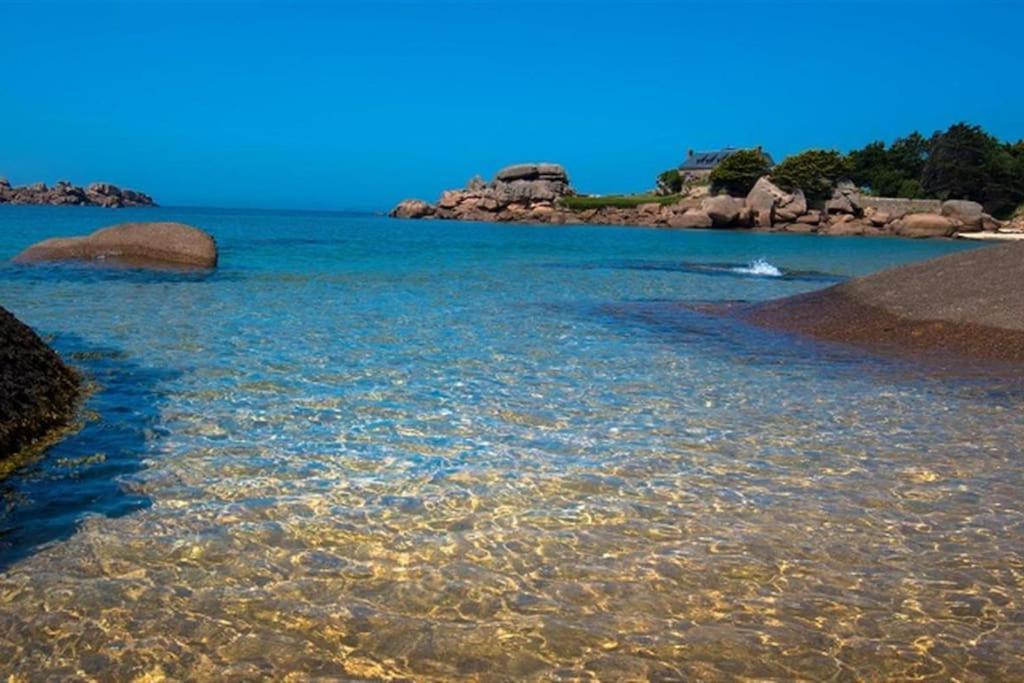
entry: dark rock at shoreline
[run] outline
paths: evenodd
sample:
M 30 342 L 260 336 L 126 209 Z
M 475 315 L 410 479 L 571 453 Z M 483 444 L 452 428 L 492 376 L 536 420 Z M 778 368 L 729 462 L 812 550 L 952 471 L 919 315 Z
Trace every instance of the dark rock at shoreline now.
M 178 223 L 166 222 L 148 223 L 125 223 L 101 229 L 87 236 L 49 239 L 31 246 L 14 258 L 15 263 L 81 261 L 135 267 L 174 267 L 215 268 L 218 260 L 218 250 L 213 237 L 198 228 Z
M 108 183 L 94 183 L 84 187 L 76 186 L 66 181 L 59 181 L 52 188 L 41 182 L 30 185 L 13 187 L 5 179 L 0 179 L 0 203 L 39 205 L 69 205 L 96 206 L 110 208 L 139 207 L 155 207 L 155 203 L 149 195 L 133 190 L 120 188 Z
M 1024 245 L 1017 243 L 966 251 L 920 263 L 895 268 L 854 280 L 820 291 L 756 305 L 744 312 L 743 317 L 756 324 L 806 334 L 833 341 L 915 352 L 939 351 L 992 360 L 1024 364 Z
M 73 416 L 80 391 L 80 381 L 78 375 L 64 364 L 55 352 L 48 347 L 31 328 L 23 324 L 4 308 L 0 306 L 0 459 L 22 449 L 52 430 L 67 424 Z

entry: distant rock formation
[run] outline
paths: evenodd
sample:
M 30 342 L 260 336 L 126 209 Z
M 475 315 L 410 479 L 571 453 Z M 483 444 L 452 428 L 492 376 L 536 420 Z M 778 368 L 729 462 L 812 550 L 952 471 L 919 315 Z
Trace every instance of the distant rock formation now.
M 15 263 L 29 263 L 71 261 L 82 261 L 108 265 L 153 268 L 181 267 L 212 268 L 217 266 L 218 252 L 215 241 L 211 235 L 195 227 L 173 222 L 154 222 L 150 223 L 125 223 L 101 229 L 87 236 L 49 239 L 31 246 L 14 258 Z
M 66 181 L 59 181 L 52 188 L 41 182 L 30 185 L 12 187 L 6 179 L 0 178 L 0 204 L 69 205 L 94 206 L 110 208 L 139 207 L 152 207 L 156 205 L 152 198 L 147 194 L 133 190 L 120 188 L 108 183 L 93 183 L 84 188 L 73 185 Z
M 504 167 L 489 184 L 479 177 L 472 178 L 464 189 L 445 191 L 435 206 L 418 199 L 404 200 L 389 215 L 402 218 L 432 218 L 489 221 L 543 221 L 544 217 L 557 214 L 555 203 L 559 198 L 573 194 L 568 175 L 561 165 L 549 163 L 528 163 Z
M 800 189 L 788 193 L 773 183 L 769 175 L 759 179 L 745 198 L 726 195 L 708 196 L 706 186 L 676 198 L 622 206 L 612 202 L 570 202 L 561 200 L 576 195 L 563 168 L 556 164 L 520 164 L 503 168 L 489 184 L 476 177 L 463 189 L 445 191 L 436 205 L 417 199 L 404 200 L 389 213 L 393 217 L 419 219 L 427 218 L 524 223 L 627 225 L 675 228 L 718 228 L 839 235 L 893 235 L 911 237 L 947 237 L 980 231 L 994 232 L 1003 227 L 976 202 L 957 200 L 946 201 L 864 197 L 852 183 L 839 183 L 830 197 L 813 205 Z
M 769 327 L 807 334 L 829 340 L 876 347 L 880 349 L 919 352 L 939 351 L 1000 361 L 1024 363 L 1024 297 L 1020 294 L 1024 279 L 1024 242 L 958 252 L 952 255 L 887 270 L 815 292 L 754 305 L 741 314 L 751 322 Z
M 22 323 L 4 308 L 0 306 L 0 459 L 22 449 L 52 430 L 66 424 L 74 414 L 80 383 L 78 375 L 64 364 L 58 356 L 27 326 Z

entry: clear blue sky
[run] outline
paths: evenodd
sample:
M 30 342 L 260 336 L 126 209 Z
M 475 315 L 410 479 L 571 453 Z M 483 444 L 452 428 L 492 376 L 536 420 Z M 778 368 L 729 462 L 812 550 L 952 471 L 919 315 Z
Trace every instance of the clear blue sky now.
M 1024 137 L 1024 2 L 727 2 L 710 3 L 468 2 L 266 4 L 39 2 L 0 5 L 0 173 L 14 182 L 104 180 L 149 191 L 163 204 L 245 207 L 385 209 L 406 195 L 434 199 L 441 190 L 516 161 L 545 160 L 563 162 L 580 190 L 598 192 L 641 190 L 651 186 L 656 172 L 680 162 L 687 148 L 764 145 L 777 159 L 813 145 L 844 149 L 918 129 L 927 134 L 961 119 L 980 124 L 1003 139 Z

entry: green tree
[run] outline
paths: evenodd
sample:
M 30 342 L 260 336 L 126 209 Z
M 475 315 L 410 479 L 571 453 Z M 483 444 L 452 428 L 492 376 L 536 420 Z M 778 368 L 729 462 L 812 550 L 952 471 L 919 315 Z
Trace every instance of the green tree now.
M 930 141 L 928 156 L 921 175 L 921 183 L 928 194 L 943 199 L 969 199 L 981 203 L 990 214 L 1005 215 L 1012 211 L 1024 198 L 1024 150 L 1019 143 L 1013 145 L 1002 143 L 979 127 L 958 122 L 943 132 L 935 132 Z
M 887 153 L 890 167 L 896 170 L 906 178 L 920 179 L 922 173 L 928 157 L 929 149 L 929 141 L 919 133 L 915 131 L 907 136 L 894 140 Z
M 984 195 L 986 176 L 986 161 L 998 142 L 979 127 L 958 122 L 944 132 L 936 132 L 931 139 L 928 161 L 922 172 L 922 183 L 928 193 L 942 199 L 978 199 Z
M 896 140 L 887 148 L 884 142 L 879 141 L 873 142 L 861 149 L 851 151 L 847 158 L 850 177 L 857 185 L 869 189 L 873 194 L 883 196 L 897 196 L 908 181 L 918 181 L 927 159 L 929 143 L 921 134 L 914 132 L 907 136 Z
M 772 180 L 784 190 L 792 191 L 798 188 L 803 190 L 808 198 L 822 199 L 829 197 L 836 182 L 849 175 L 846 158 L 836 150 L 813 149 L 788 157 L 772 171 Z
M 925 198 L 925 192 L 920 182 L 916 179 L 906 179 L 901 182 L 899 186 L 893 194 L 888 196 L 895 196 L 901 198 L 912 199 Z
M 677 194 L 682 191 L 683 181 L 678 169 L 670 169 L 659 174 L 657 181 L 658 190 L 667 194 Z
M 758 149 L 736 151 L 731 154 L 718 165 L 710 174 L 711 190 L 713 194 L 723 191 L 735 196 L 744 196 L 749 193 L 759 178 L 768 174 L 772 167 L 767 157 Z
M 854 150 L 849 153 L 847 162 L 850 178 L 859 186 L 872 188 L 878 194 L 883 194 L 876 184 L 877 176 L 881 173 L 891 173 L 888 151 L 884 142 L 876 140 L 859 150 Z

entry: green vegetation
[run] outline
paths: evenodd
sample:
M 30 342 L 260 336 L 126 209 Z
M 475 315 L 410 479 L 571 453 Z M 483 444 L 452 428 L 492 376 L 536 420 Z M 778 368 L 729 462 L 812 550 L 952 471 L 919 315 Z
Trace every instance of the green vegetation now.
M 999 216 L 1006 216 L 1024 200 L 1024 140 L 1013 144 L 1001 142 L 978 126 L 958 123 L 943 131 L 937 131 L 929 139 L 916 132 L 895 141 L 889 147 L 879 141 L 850 152 L 847 161 L 850 176 L 853 181 L 876 195 L 912 198 L 967 199 L 981 203 L 987 212 Z
M 714 195 L 722 191 L 735 196 L 743 196 L 749 193 L 759 178 L 770 173 L 771 165 L 767 157 L 758 149 L 736 151 L 730 155 L 710 173 L 711 191 Z
M 610 206 L 628 208 L 647 202 L 670 203 L 685 195 L 696 185 L 710 182 L 712 195 L 723 191 L 734 196 L 745 196 L 760 177 L 770 174 L 772 181 L 786 191 L 802 189 L 809 200 L 828 199 L 839 181 L 849 179 L 867 193 L 878 196 L 906 198 L 967 199 L 980 203 L 988 213 L 1003 219 L 1024 205 L 1024 140 L 1013 143 L 1002 142 L 979 127 L 959 122 L 928 137 L 915 131 L 888 144 L 878 140 L 845 155 L 835 150 L 811 149 L 789 157 L 772 169 L 767 158 L 757 150 L 742 150 L 731 154 L 705 179 L 687 181 L 676 168 L 658 175 L 658 195 L 613 195 L 605 197 L 579 197 L 563 200 L 564 205 L 575 210 Z
M 928 158 L 922 173 L 921 181 L 927 193 L 941 199 L 972 199 L 981 203 L 990 214 L 1007 215 L 1024 199 L 1024 143 L 1004 144 L 978 127 L 961 123 L 953 126 L 944 133 L 938 133 L 932 138 Z
M 847 160 L 842 154 L 834 150 L 812 149 L 787 158 L 772 171 L 772 180 L 784 190 L 791 191 L 800 188 L 809 199 L 821 199 L 829 197 L 836 182 L 848 175 Z
M 920 133 L 915 132 L 905 137 L 897 139 L 888 149 L 882 141 L 876 141 L 859 150 L 851 151 L 847 158 L 850 178 L 858 185 L 870 190 L 872 194 L 893 197 L 916 198 L 924 196 L 920 180 L 928 154 L 929 142 Z
M 598 209 L 606 207 L 623 208 L 633 208 L 644 203 L 656 203 L 664 205 L 671 204 L 679 201 L 680 197 L 675 195 L 634 194 L 632 195 L 580 196 L 568 196 L 560 199 L 558 204 L 574 211 L 581 211 L 591 209 Z
M 657 182 L 659 190 L 674 194 L 678 194 L 683 189 L 683 180 L 681 175 L 677 169 L 670 169 L 658 175 Z

